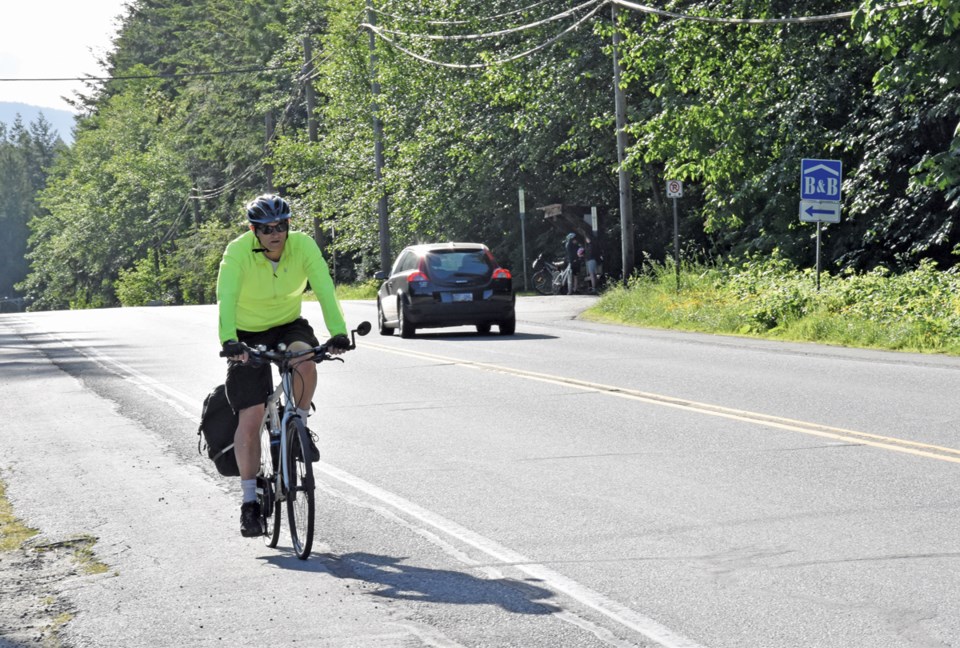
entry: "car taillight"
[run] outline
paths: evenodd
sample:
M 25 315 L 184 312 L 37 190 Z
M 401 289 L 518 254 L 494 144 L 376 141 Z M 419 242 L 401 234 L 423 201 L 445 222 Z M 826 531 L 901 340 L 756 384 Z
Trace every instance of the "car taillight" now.
M 511 273 L 507 270 L 503 268 L 498 268 L 494 270 L 492 275 L 492 279 L 511 279 L 512 277 Z
M 408 284 L 419 282 L 428 282 L 429 280 L 427 276 L 423 272 L 419 271 L 414 271 L 407 275 L 407 280 Z

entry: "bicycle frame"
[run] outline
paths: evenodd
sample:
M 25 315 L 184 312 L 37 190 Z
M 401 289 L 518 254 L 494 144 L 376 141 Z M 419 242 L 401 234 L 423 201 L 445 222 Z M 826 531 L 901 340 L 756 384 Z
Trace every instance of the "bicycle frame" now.
M 277 481 L 274 495 L 277 501 L 284 501 L 286 497 L 286 490 L 291 482 L 291 477 L 287 472 L 288 467 L 287 454 L 288 450 L 287 435 L 287 424 L 292 416 L 297 416 L 292 381 L 294 368 L 288 366 L 285 371 L 280 369 L 280 383 L 274 390 L 267 401 L 265 412 L 259 428 L 261 437 L 265 431 L 269 434 L 278 429 L 280 446 L 279 465 L 283 469 L 276 472 Z M 284 399 L 284 407 L 282 412 L 277 408 L 282 395 Z M 261 453 L 265 450 L 264 445 L 261 440 Z

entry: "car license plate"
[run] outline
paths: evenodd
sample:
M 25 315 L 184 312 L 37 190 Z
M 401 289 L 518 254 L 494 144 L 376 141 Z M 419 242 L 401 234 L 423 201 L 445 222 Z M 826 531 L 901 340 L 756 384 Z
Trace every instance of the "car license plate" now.
M 454 302 L 468 302 L 473 300 L 473 293 L 453 293 L 452 297 Z

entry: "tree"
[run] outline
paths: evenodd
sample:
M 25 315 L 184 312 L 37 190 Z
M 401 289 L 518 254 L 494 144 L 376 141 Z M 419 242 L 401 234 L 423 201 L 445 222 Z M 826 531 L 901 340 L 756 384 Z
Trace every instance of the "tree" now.
M 183 159 L 170 146 L 169 132 L 155 126 L 170 108 L 167 100 L 145 83 L 113 96 L 77 133 L 77 139 L 70 152 L 59 159 L 40 199 L 47 212 L 31 220 L 31 273 L 22 285 L 38 309 L 110 306 L 118 303 L 113 286 L 121 270 L 132 266 L 152 250 L 160 250 L 187 223 L 185 198 L 191 185 L 183 172 Z
M 36 194 L 44 186 L 49 168 L 64 145 L 42 114 L 26 128 L 18 116 L 9 130 L 4 124 L 0 124 L 0 185 L 3 189 L 3 199 L 0 203 L 0 244 L 5 252 L 0 259 L 0 299 L 14 298 L 20 295 L 15 287 L 27 274 L 28 266 L 25 256 L 29 234 L 28 222 L 37 213 Z

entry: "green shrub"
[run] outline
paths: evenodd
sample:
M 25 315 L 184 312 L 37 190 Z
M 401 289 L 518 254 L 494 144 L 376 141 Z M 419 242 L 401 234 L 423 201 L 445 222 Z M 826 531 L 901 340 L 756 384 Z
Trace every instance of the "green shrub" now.
M 766 257 L 754 256 L 720 266 L 682 266 L 679 292 L 672 264 L 654 265 L 647 273 L 632 280 L 627 287 L 617 287 L 605 293 L 587 316 L 638 325 L 718 333 L 749 335 L 865 347 L 928 352 L 960 353 L 960 277 L 955 271 L 941 272 L 929 260 L 912 272 L 894 275 L 882 267 L 867 273 L 822 274 L 818 292 L 814 270 L 800 270 L 775 254 Z
M 382 282 L 373 278 L 365 282 L 353 284 L 340 284 L 336 286 L 337 298 L 343 300 L 355 300 L 376 299 L 378 290 Z
M 133 268 L 120 270 L 115 286 L 115 291 L 118 299 L 123 306 L 140 306 L 147 305 L 153 302 L 164 302 L 169 301 L 168 288 L 162 278 L 162 273 L 157 261 L 156 253 L 151 250 L 148 256 L 135 262 Z

